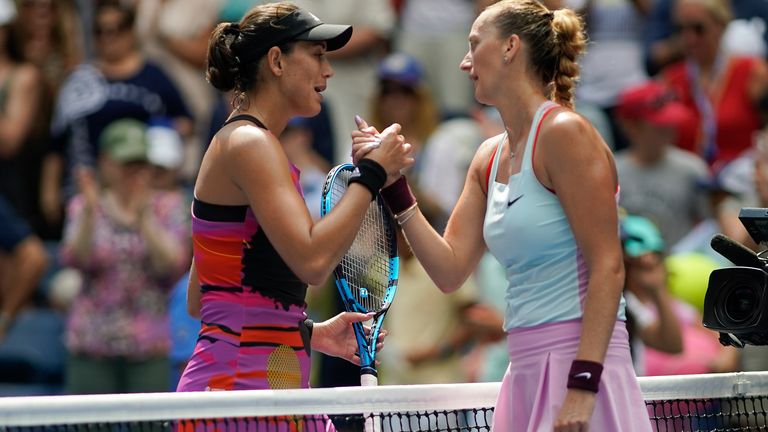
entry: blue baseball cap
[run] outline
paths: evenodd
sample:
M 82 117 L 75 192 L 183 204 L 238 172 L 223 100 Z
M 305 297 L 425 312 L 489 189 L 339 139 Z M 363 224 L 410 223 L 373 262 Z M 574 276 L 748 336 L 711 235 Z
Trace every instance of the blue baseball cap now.
M 377 73 L 379 80 L 388 80 L 397 82 L 411 87 L 415 87 L 421 82 L 423 75 L 423 70 L 418 60 L 414 57 L 404 53 L 393 53 L 384 58 L 379 64 Z

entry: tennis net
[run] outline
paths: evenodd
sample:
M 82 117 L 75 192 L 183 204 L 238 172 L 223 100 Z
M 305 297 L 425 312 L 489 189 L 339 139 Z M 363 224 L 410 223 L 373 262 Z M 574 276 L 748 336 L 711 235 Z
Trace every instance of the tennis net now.
M 209 431 L 325 431 L 332 427 L 341 432 L 368 430 L 387 432 L 414 431 L 489 431 L 499 383 L 474 383 L 466 384 L 391 386 L 297 390 L 139 394 L 64 396 L 11 397 L 0 399 L 0 432 L 71 431 L 161 431 L 186 432 Z M 639 378 L 654 429 L 659 432 L 768 431 L 768 372 Z

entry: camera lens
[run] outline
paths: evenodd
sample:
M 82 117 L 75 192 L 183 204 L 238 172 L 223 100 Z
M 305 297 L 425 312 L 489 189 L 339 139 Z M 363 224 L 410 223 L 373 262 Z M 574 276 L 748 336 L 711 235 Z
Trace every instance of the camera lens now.
M 740 324 L 752 318 L 757 304 L 759 300 L 755 290 L 747 286 L 739 286 L 731 290 L 727 295 L 724 302 L 725 314 L 734 324 Z

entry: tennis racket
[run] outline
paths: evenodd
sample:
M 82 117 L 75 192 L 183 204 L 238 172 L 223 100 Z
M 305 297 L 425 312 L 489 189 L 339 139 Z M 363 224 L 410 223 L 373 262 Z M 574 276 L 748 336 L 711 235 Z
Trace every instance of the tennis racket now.
M 359 231 L 351 247 L 334 270 L 335 282 L 346 310 L 352 312 L 375 313 L 370 327 L 370 331 L 367 336 L 362 322 L 353 324 L 358 346 L 361 363 L 361 386 L 376 386 L 378 382 L 375 364 L 376 354 L 376 345 L 383 321 L 396 292 L 399 268 L 395 224 L 381 196 L 377 195 L 367 211 Z M 349 180 L 356 166 L 348 163 L 336 166 L 328 174 L 322 191 L 321 216 L 328 214 L 341 199 L 347 189 Z

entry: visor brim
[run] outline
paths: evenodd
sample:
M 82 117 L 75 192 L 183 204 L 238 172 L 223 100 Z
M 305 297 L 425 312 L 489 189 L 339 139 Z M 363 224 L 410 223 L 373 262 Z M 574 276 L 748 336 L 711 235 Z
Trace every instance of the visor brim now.
M 326 42 L 327 51 L 333 51 L 342 48 L 350 39 L 353 31 L 352 26 L 348 25 L 325 24 L 321 24 L 293 38 L 296 40 L 322 42 Z

